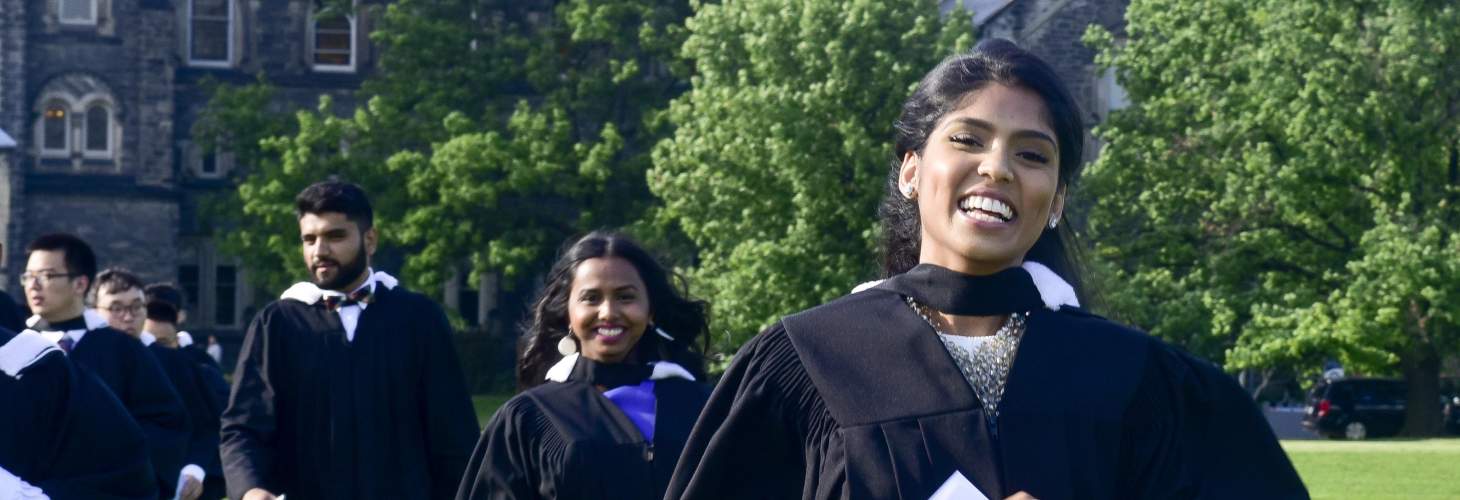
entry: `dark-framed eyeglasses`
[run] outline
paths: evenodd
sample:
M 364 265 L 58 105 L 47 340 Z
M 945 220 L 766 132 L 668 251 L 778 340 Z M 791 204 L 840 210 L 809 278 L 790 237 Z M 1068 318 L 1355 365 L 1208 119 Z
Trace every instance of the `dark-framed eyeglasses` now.
M 105 308 L 112 316 L 120 316 L 124 313 L 129 313 L 132 317 L 136 317 L 140 316 L 146 312 L 146 306 L 143 304 L 125 305 L 119 304 L 113 304 Z
M 23 287 L 28 287 L 37 282 L 42 287 L 48 286 L 53 280 L 61 278 L 72 278 L 82 275 L 79 273 L 61 273 L 49 272 L 31 273 L 27 272 L 20 275 L 20 282 Z

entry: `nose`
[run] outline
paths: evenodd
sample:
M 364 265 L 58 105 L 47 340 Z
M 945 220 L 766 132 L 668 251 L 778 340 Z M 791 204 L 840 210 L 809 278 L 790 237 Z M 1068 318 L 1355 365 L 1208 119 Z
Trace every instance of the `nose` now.
M 1013 180 L 1013 174 L 1011 160 L 1008 156 L 1008 151 L 1003 145 L 995 145 L 989 153 L 985 155 L 978 168 L 978 173 L 997 182 L 1008 182 Z
M 611 320 L 615 318 L 617 308 L 613 300 L 603 300 L 598 309 L 598 319 L 601 321 Z

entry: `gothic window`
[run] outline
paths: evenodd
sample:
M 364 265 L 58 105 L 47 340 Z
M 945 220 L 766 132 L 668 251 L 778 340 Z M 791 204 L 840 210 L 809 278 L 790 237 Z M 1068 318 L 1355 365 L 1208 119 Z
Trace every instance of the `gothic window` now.
M 70 148 L 70 134 L 67 117 L 69 113 L 66 103 L 58 100 L 49 102 L 44 106 L 41 129 L 41 153 L 46 154 L 67 154 Z
M 111 111 L 106 104 L 94 104 L 86 111 L 84 132 L 85 130 L 84 151 L 90 155 L 111 155 Z
M 355 68 L 355 60 L 356 49 L 355 36 L 356 20 L 354 16 L 338 14 L 316 16 L 311 24 L 310 43 L 312 50 L 312 63 L 314 68 L 319 71 L 353 72 Z
M 189 62 L 195 65 L 204 65 L 225 66 L 230 63 L 232 56 L 233 28 L 233 0 L 189 0 L 188 48 Z
M 97 0 L 59 0 L 59 8 L 58 17 L 61 24 L 78 25 L 92 25 L 96 24 L 97 18 Z

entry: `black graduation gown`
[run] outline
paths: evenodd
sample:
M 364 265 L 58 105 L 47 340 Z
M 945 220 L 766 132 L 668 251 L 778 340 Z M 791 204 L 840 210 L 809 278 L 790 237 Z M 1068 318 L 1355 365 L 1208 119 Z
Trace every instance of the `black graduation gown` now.
M 114 393 L 141 427 L 146 437 L 152 464 L 161 491 L 170 497 L 177 485 L 177 474 L 183 465 L 191 430 L 184 404 L 155 356 L 137 339 L 111 327 L 102 327 L 87 332 L 71 351 L 70 357 L 75 363 L 85 367 L 103 381 Z M 85 327 L 83 318 L 72 320 L 51 325 L 55 330 L 66 330 Z
M 263 308 L 250 325 L 239 358 L 229 402 L 222 419 L 223 465 L 231 498 L 241 498 L 247 490 L 258 487 L 299 499 L 450 499 L 465 468 L 478 427 L 451 337 L 451 331 L 443 311 L 426 297 L 397 287 L 389 290 L 377 283 L 373 301 L 361 314 L 353 342 L 348 341 L 338 313 L 290 299 L 276 301 Z
M 519 394 L 501 407 L 484 430 L 457 495 L 458 500 L 550 499 L 555 498 L 590 499 L 657 499 L 662 498 L 691 427 L 710 393 L 704 385 L 681 378 L 665 378 L 654 381 L 655 409 L 654 443 L 648 443 L 633 422 L 598 389 L 638 384 L 649 377 L 648 366 L 638 365 L 643 371 L 636 377 L 627 376 L 614 365 L 602 365 L 580 358 L 567 382 L 549 382 Z
M 191 431 L 183 464 L 197 465 L 206 472 L 205 479 L 222 472 L 219 450 L 220 419 L 223 406 L 205 385 L 203 367 L 198 365 L 179 349 L 169 348 L 154 342 L 148 348 L 158 360 L 178 393 L 188 413 L 191 425 Z
M 0 399 L 6 406 L 0 413 L 0 466 L 40 489 L 52 499 L 121 500 L 154 499 L 158 497 L 158 486 L 149 460 L 147 446 L 142 431 L 109 389 L 96 377 L 70 361 L 52 345 L 14 376 L 0 373 Z M 9 344 L 18 334 L 0 328 L 0 345 Z
M 1035 289 L 1022 269 L 989 287 L 940 283 L 950 278 L 902 275 L 874 288 L 789 317 L 746 344 L 721 380 L 693 432 L 666 498 L 928 498 L 957 470 L 992 499 L 1024 491 L 1039 499 L 1166 498 L 1307 498 L 1306 491 L 1258 409 L 1228 375 L 1145 334 L 1071 307 L 1050 311 L 1035 298 L 1014 300 L 1031 313 L 1000 403 L 996 432 L 986 425 L 982 405 L 933 331 L 904 301 L 904 293 L 933 285 L 916 299 L 937 307 L 942 294 L 977 293 L 959 300 L 1008 301 Z

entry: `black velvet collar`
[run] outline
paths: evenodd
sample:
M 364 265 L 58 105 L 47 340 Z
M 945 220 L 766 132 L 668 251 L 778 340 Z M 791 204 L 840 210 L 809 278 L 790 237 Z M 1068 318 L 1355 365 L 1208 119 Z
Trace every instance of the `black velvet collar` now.
M 50 324 L 46 330 L 57 331 L 87 330 L 87 324 L 84 315 L 81 315 L 74 318 Z
M 1013 267 L 991 275 L 976 276 L 964 274 L 932 264 L 923 263 L 904 273 L 891 278 L 876 287 L 910 297 L 922 304 L 947 314 L 974 316 L 989 316 L 1031 311 L 1043 307 L 1040 293 L 1029 273 L 1021 267 Z
M 653 372 L 652 366 L 646 364 L 624 363 L 601 363 L 580 356 L 568 378 L 574 381 L 580 381 L 607 389 L 611 389 L 622 386 L 637 385 L 650 378 Z

